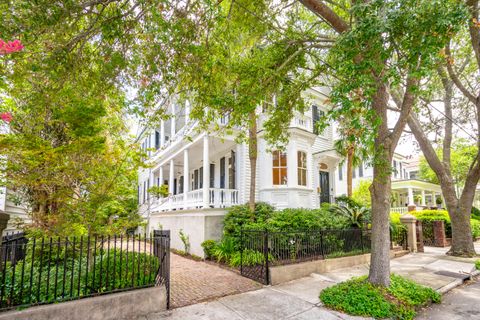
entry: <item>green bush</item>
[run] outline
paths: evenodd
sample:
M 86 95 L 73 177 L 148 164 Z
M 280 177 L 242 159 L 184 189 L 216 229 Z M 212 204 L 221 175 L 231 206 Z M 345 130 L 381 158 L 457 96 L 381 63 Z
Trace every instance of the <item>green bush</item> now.
M 31 261 L 26 260 L 18 262 L 15 266 L 14 272 L 6 272 L 5 277 L 5 292 L 13 293 L 10 303 L 16 305 L 35 303 L 48 303 L 62 300 L 62 292 L 65 292 L 65 298 L 75 298 L 87 295 L 104 292 L 109 290 L 154 284 L 159 264 L 157 257 L 143 253 L 136 253 L 117 250 L 112 250 L 108 253 L 104 250 L 99 250 L 98 255 L 89 257 L 87 266 L 87 257 L 59 260 L 51 260 L 40 264 L 40 260 L 34 261 L 33 266 Z M 13 270 L 13 266 L 7 264 L 7 270 Z M 30 290 L 30 282 L 32 282 L 32 290 Z
M 366 316 L 377 318 L 406 319 L 412 319 L 415 315 L 415 308 L 428 304 L 430 302 L 438 303 L 440 300 L 440 295 L 432 289 L 419 285 L 412 281 L 393 274 L 391 276 L 391 284 L 389 288 L 384 288 L 375 286 L 368 282 L 365 277 L 356 278 L 346 281 L 325 289 L 320 293 L 320 299 L 327 307 L 353 315 Z
M 205 240 L 205 241 L 201 243 L 201 245 L 204 251 L 205 259 L 211 260 L 214 256 L 214 250 L 216 245 L 216 241 L 214 240 Z
M 266 227 L 266 223 L 267 219 L 271 216 L 274 211 L 274 207 L 268 204 L 264 203 L 257 203 L 254 212 L 249 209 L 248 205 L 243 205 L 233 206 L 228 209 L 224 219 L 224 236 L 234 238 L 238 244 L 242 228 L 247 228 L 251 227 L 262 228 Z
M 338 215 L 334 215 L 327 209 L 319 208 L 321 209 L 306 209 L 300 208 L 298 209 L 286 209 L 279 211 L 273 213 L 271 217 L 267 222 L 267 225 L 274 230 L 284 230 L 291 231 L 320 229 L 339 229 L 348 228 L 350 224 L 348 218 Z
M 475 219 L 471 219 L 470 222 L 471 222 L 472 236 L 473 236 L 475 240 L 475 238 L 480 237 L 480 221 Z
M 265 254 L 261 252 L 249 249 L 245 249 L 242 254 L 240 251 L 236 251 L 231 257 L 228 264 L 232 267 L 239 267 L 242 262 L 244 266 L 264 265 L 265 261 Z M 269 261 L 273 261 L 273 257 L 269 254 Z
M 472 215 L 471 218 L 473 219 L 480 220 L 480 209 L 476 208 L 477 207 L 472 206 L 472 210 L 471 211 Z
M 475 262 L 475 266 L 477 270 L 480 270 L 480 260 L 478 260 Z
M 239 250 L 239 246 L 237 249 L 237 244 L 234 238 L 228 237 L 224 237 L 213 249 L 212 253 L 214 258 L 219 262 L 224 262 L 228 263 L 233 254 Z

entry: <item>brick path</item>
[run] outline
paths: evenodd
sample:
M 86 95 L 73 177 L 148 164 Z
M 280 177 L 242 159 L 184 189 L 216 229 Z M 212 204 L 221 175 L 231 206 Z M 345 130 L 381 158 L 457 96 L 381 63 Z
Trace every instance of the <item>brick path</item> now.
M 171 253 L 171 269 L 171 307 L 175 308 L 192 304 L 224 296 L 259 289 L 263 286 L 252 280 L 246 278 L 236 273 L 202 261 L 194 261 L 175 254 Z

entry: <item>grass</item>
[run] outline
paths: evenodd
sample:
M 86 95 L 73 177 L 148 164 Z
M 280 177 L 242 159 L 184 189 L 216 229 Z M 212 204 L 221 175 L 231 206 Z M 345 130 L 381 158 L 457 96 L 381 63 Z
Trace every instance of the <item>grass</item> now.
M 430 288 L 422 286 L 412 281 L 392 273 L 390 287 L 386 288 L 375 286 L 368 282 L 365 277 L 354 278 L 325 289 L 320 294 L 320 299 L 326 307 L 352 315 L 372 317 L 378 319 L 387 318 L 394 319 L 409 320 L 414 318 L 417 308 L 432 303 L 440 303 L 441 295 Z

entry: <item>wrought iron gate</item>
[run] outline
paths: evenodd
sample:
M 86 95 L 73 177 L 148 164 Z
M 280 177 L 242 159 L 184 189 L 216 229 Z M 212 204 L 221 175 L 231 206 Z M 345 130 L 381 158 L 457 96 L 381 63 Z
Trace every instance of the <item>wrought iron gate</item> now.
M 259 282 L 266 285 L 269 284 L 268 239 L 268 232 L 261 230 L 242 230 L 241 235 L 240 266 L 241 275 Z
M 154 230 L 153 237 L 154 254 L 159 260 L 159 268 L 157 274 L 155 285 L 160 286 L 165 285 L 167 297 L 167 310 L 170 306 L 170 230 Z

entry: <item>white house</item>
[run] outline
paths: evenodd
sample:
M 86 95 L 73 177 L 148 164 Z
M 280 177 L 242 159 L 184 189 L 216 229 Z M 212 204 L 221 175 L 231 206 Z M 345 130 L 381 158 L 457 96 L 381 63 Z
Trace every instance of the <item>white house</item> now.
M 428 207 L 437 207 L 436 199 L 442 197 L 440 185 L 420 180 L 419 175 L 419 158 L 410 156 L 408 157 L 395 152 L 392 162 L 392 206 L 391 211 L 403 213 L 407 212 L 408 206 L 413 205 L 423 208 Z M 353 176 L 352 183 L 354 189 L 361 180 L 373 180 L 373 168 L 365 164 L 361 164 L 353 169 Z M 346 194 L 346 167 L 341 163 L 337 168 L 335 176 L 337 188 L 337 196 Z
M 250 177 L 250 167 L 248 155 L 248 145 L 235 143 L 236 133 L 227 134 L 200 132 L 196 130 L 197 123 L 189 118 L 189 104 L 181 105 L 171 103 L 168 108 L 171 117 L 146 134 L 141 146 L 148 152 L 150 168 L 142 170 L 139 174 L 139 183 L 138 187 L 140 211 L 148 223 L 147 231 L 161 227 L 172 230 L 172 248 L 184 249 L 178 234 L 182 230 L 190 239 L 192 253 L 203 257 L 203 251 L 200 245 L 204 240 L 221 238 L 221 225 L 226 207 L 247 202 L 249 197 Z M 256 189 L 256 200 L 271 203 L 278 209 L 296 207 L 315 208 L 324 202 L 331 202 L 337 193 L 336 189 L 335 170 L 341 159 L 333 149 L 333 139 L 331 126 L 319 134 L 314 124 L 326 110 L 325 95 L 318 89 L 311 89 L 305 93 L 312 105 L 304 114 L 296 113 L 291 121 L 289 129 L 290 139 L 283 151 L 277 150 L 269 151 L 266 141 L 262 139 L 262 123 L 265 118 L 259 109 L 258 124 L 259 132 Z M 168 185 L 169 196 L 158 199 L 148 194 L 148 188 L 164 184 Z M 219 126 L 224 125 L 228 119 L 219 119 Z

